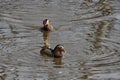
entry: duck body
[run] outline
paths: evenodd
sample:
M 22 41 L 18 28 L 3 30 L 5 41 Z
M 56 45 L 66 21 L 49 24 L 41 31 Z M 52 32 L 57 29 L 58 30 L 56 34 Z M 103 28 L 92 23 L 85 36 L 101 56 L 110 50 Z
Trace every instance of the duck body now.
M 54 51 L 50 48 L 46 49 L 41 49 L 40 53 L 42 54 L 40 55 L 46 55 L 52 57 L 53 56 L 52 51 Z
M 40 55 L 45 55 L 56 58 L 60 58 L 63 57 L 63 52 L 65 52 L 64 47 L 60 44 L 58 44 L 54 49 L 48 48 L 42 48 L 40 52 L 42 54 Z

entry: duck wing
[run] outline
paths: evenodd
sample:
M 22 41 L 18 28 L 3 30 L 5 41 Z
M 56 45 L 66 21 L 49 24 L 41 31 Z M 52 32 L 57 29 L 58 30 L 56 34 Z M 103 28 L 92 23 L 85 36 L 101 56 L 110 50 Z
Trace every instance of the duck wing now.
M 49 48 L 47 49 L 41 49 L 40 52 L 41 55 L 53 56 L 53 49 Z

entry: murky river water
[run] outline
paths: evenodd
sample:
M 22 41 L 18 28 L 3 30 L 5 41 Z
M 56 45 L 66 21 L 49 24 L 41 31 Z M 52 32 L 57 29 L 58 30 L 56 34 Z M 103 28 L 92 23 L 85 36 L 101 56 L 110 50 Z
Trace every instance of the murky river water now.
M 0 0 L 0 80 L 120 80 L 120 0 Z M 51 48 L 60 43 L 63 44 L 66 50 L 66 53 L 62 59 L 55 59 L 53 58 L 40 56 L 40 49 L 43 44 L 43 40 L 42 33 L 38 30 L 42 25 L 42 21 L 47 17 L 51 22 L 51 23 L 56 29 L 56 31 L 52 32 L 50 38 Z

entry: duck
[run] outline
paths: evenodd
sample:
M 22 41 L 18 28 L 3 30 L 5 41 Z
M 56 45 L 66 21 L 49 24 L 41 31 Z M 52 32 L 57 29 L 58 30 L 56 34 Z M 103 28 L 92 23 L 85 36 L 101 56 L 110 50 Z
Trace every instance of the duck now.
M 49 20 L 48 19 L 44 19 L 43 22 L 43 27 L 40 28 L 40 30 L 43 34 L 43 37 L 44 43 L 49 43 L 51 31 L 54 31 L 55 30 L 53 26 L 51 25 Z
M 40 30 L 42 31 L 40 32 L 49 32 L 54 31 L 54 27 L 51 25 L 49 20 L 48 19 L 44 19 L 43 22 L 43 26 Z
M 59 45 L 56 45 L 54 49 L 50 48 L 50 46 L 48 45 L 43 46 L 41 50 L 40 49 L 40 54 L 43 55 L 45 55 L 56 58 L 60 58 L 63 57 L 63 53 L 65 53 L 65 49 L 63 45 L 61 44 L 57 44 Z

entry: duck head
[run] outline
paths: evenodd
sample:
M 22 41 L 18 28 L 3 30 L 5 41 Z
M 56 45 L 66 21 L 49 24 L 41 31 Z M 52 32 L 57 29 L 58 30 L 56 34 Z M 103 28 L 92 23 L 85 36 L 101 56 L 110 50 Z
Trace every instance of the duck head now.
M 54 57 L 62 57 L 63 55 L 64 52 L 65 54 L 65 50 L 63 45 L 59 44 L 54 48 L 53 53 Z
M 44 29 L 48 30 L 52 30 L 51 29 L 50 21 L 48 19 L 44 19 L 46 20 L 43 20 Z

